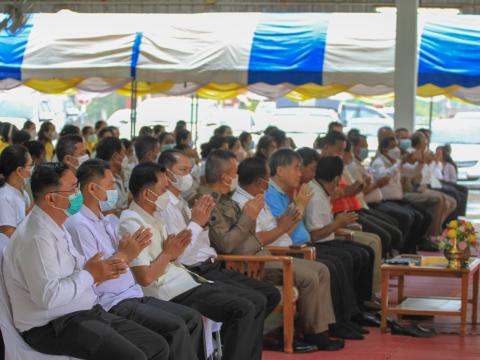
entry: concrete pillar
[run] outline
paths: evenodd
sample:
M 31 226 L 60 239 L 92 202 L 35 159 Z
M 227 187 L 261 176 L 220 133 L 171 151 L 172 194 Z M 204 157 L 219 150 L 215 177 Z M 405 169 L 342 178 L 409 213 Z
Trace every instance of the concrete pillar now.
M 396 0 L 397 15 L 396 22 L 396 40 L 394 88 L 395 94 L 395 115 L 394 124 L 395 128 L 403 127 L 413 131 L 415 124 L 415 100 L 417 84 L 418 50 L 417 52 L 417 13 L 419 0 Z

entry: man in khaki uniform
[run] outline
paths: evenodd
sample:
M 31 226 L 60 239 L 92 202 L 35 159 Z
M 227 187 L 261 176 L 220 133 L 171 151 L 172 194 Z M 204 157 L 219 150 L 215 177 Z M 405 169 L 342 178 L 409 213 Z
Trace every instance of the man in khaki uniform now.
M 246 202 L 242 211 L 235 201 L 230 198 L 229 194 L 235 190 L 238 184 L 237 163 L 234 154 L 228 151 L 216 150 L 209 155 L 206 164 L 206 180 L 207 186 L 199 188 L 199 195 L 211 194 L 217 204 L 212 212 L 209 234 L 211 242 L 218 252 L 222 254 L 247 255 L 272 255 L 261 241 L 255 236 L 256 228 L 256 218 L 264 207 L 263 196 L 258 196 Z M 331 340 L 324 334 L 335 320 L 330 290 L 330 273 L 325 265 L 300 259 L 294 259 L 294 282 L 299 291 L 299 297 L 298 304 L 300 319 L 307 342 L 317 346 L 318 350 L 337 350 L 343 348 L 344 344 L 343 340 Z M 278 275 L 278 264 L 270 263 L 267 268 L 265 281 Z

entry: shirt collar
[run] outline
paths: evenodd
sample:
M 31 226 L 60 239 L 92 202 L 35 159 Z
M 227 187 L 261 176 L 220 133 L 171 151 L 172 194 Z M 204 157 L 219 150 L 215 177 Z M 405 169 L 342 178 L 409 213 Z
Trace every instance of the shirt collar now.
M 254 196 L 249 193 L 241 187 L 239 185 L 236 190 L 236 192 L 238 195 L 243 197 L 247 199 L 247 201 L 254 198 Z
M 94 212 L 89 208 L 85 205 L 83 205 L 80 211 L 81 214 L 88 219 L 94 222 L 99 222 L 104 220 L 104 217 L 102 213 L 100 211 L 100 218 L 98 218 Z
M 280 186 L 272 179 L 271 178 L 269 182 L 270 184 L 270 185 L 280 193 L 282 194 L 286 194 L 286 192 L 282 190 Z
M 181 200 L 181 199 L 174 194 L 169 190 L 167 190 L 167 193 L 169 197 L 170 202 L 176 207 Z
M 330 197 L 322 184 L 317 181 L 318 180 L 312 179 L 311 182 L 312 185 L 317 187 L 325 198 L 330 199 Z
M 144 210 L 141 206 L 137 204 L 135 200 L 134 201 L 133 200 L 128 208 L 137 214 L 142 218 L 142 220 L 151 225 L 156 227 L 160 227 L 160 225 L 159 220 L 155 218 Z
M 65 238 L 68 234 L 63 225 L 58 225 L 44 210 L 37 206 L 33 206 L 35 207 L 32 210 L 32 215 L 38 217 L 41 221 L 45 223 L 48 230 L 54 233 L 55 237 L 60 238 Z

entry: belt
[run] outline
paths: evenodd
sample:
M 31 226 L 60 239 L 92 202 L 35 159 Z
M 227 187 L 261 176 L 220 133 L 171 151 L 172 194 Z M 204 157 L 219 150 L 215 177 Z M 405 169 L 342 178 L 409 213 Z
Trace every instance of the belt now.
M 215 263 L 215 258 L 211 257 L 206 260 L 202 262 L 198 262 L 194 264 L 190 265 L 188 265 L 188 268 L 193 268 L 198 267 L 203 265 L 207 265 Z

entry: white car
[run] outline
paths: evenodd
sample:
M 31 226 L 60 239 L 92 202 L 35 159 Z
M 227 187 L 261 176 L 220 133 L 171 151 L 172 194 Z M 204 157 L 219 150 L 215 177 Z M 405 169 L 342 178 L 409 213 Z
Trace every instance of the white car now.
M 436 147 L 441 145 L 450 144 L 452 151 L 452 158 L 457 163 L 458 169 L 458 176 L 459 180 L 474 180 L 480 178 L 480 113 L 475 112 L 469 113 L 458 113 L 454 118 L 448 119 L 440 119 L 432 121 L 432 129 L 431 150 L 435 151 Z
M 264 129 L 270 125 L 275 126 L 286 132 L 287 136 L 293 139 L 297 147 L 312 147 L 314 142 L 318 135 L 327 133 L 329 123 L 333 121 L 339 121 L 338 115 L 334 110 L 314 107 L 286 107 L 282 108 L 278 108 L 271 113 L 265 116 L 256 118 L 256 124 L 258 129 Z

